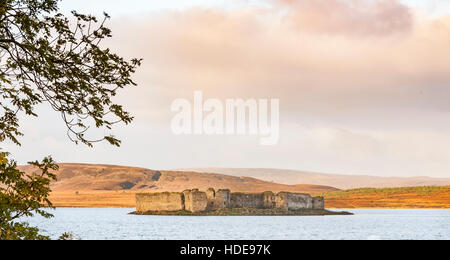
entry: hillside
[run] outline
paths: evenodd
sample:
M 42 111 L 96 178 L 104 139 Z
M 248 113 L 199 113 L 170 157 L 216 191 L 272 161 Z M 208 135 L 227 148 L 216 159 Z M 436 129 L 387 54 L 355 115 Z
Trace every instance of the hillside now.
M 411 177 L 410 178 L 394 177 L 383 177 L 359 175 L 349 175 L 329 174 L 310 172 L 289 170 L 271 169 L 252 169 L 218 168 L 200 168 L 196 169 L 189 169 L 189 171 L 215 173 L 224 174 L 232 176 L 242 176 L 255 178 L 266 181 L 284 184 L 288 185 L 304 183 L 329 186 L 344 190 L 348 189 L 365 188 L 378 188 L 401 187 L 432 186 L 446 186 L 450 185 L 450 178 Z
M 286 191 L 304 193 L 318 193 L 338 191 L 336 188 L 318 185 L 286 185 L 273 183 L 247 177 L 240 177 L 183 171 L 158 171 L 141 168 L 106 165 L 72 164 L 60 164 L 60 169 L 57 173 L 58 181 L 51 184 L 52 192 L 50 199 L 56 207 L 120 208 L 135 208 L 135 193 L 145 192 L 180 191 L 195 188 L 205 190 L 211 187 L 217 189 L 227 188 L 235 192 L 261 192 L 270 190 L 275 192 Z M 32 166 L 21 166 L 22 171 L 30 172 L 34 170 Z
M 325 198 L 327 208 L 443 208 L 450 209 L 450 186 L 444 187 L 415 187 L 395 188 L 373 189 L 369 188 L 340 191 L 322 194 Z
M 227 188 L 233 191 L 248 192 L 261 192 L 270 190 L 276 192 L 282 191 L 306 193 L 317 193 L 335 191 L 339 190 L 335 188 L 318 185 L 286 185 L 268 182 L 248 177 L 242 177 L 228 176 L 220 174 L 213 174 L 179 171 L 157 171 L 141 168 L 106 165 L 70 164 L 60 164 L 60 169 L 57 173 L 58 181 L 51 184 L 52 190 L 56 192 L 81 191 L 129 191 L 142 192 L 149 191 L 153 192 L 164 191 L 182 191 L 188 189 L 197 188 L 205 190 L 211 187 L 218 189 L 222 189 Z M 34 170 L 31 166 L 21 166 L 22 170 L 30 172 Z
M 57 182 L 51 184 L 53 191 L 50 198 L 56 207 L 79 207 L 102 208 L 106 207 L 135 208 L 135 194 L 141 192 L 182 191 L 186 189 L 197 188 L 204 190 L 210 187 L 218 189 L 223 188 L 229 188 L 233 191 L 248 192 L 260 192 L 270 190 L 275 192 L 284 191 L 307 193 L 325 196 L 326 208 L 450 208 L 450 186 L 442 187 L 417 187 L 376 189 L 372 188 L 366 188 L 347 190 L 339 190 L 330 186 L 300 184 L 296 185 L 279 184 L 248 177 L 229 176 L 221 174 L 212 174 L 189 171 L 157 171 L 141 168 L 104 165 L 72 164 L 61 164 Z M 247 174 L 259 172 L 263 176 L 277 177 L 276 173 L 281 172 L 280 180 L 290 173 L 279 170 L 256 170 L 247 172 Z M 29 172 L 34 170 L 29 166 L 22 166 L 21 169 Z M 351 176 L 336 176 L 342 181 Z M 328 178 L 323 178 L 324 182 L 332 180 L 333 175 Z M 370 183 L 361 186 L 373 186 L 378 183 Z M 314 178 L 304 178 L 308 180 L 314 180 Z M 321 177 L 330 175 L 320 174 Z M 342 187 L 347 185 L 337 185 Z

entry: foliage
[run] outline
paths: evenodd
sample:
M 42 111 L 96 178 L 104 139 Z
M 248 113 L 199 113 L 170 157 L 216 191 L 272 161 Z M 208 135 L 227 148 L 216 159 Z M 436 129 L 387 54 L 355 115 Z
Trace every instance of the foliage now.
M 41 162 L 29 162 L 38 170 L 31 174 L 27 174 L 17 169 L 17 165 L 15 161 L 8 162 L 7 154 L 3 153 L 0 156 L 1 165 L 0 166 L 0 197 L 0 240 L 37 239 L 47 239 L 49 238 L 38 234 L 38 229 L 29 227 L 27 223 L 19 223 L 14 221 L 21 218 L 33 216 L 33 212 L 47 218 L 53 216 L 42 209 L 44 207 L 53 208 L 52 204 L 48 199 L 50 191 L 49 185 L 51 180 L 55 180 L 56 176 L 50 171 L 55 171 L 59 168 L 50 157 L 45 159 Z
M 116 146 L 120 146 L 120 140 L 108 133 L 97 137 L 89 136 L 92 125 L 102 133 L 109 132 L 116 123 L 129 124 L 133 118 L 122 106 L 111 101 L 119 90 L 130 85 L 136 85 L 131 77 L 141 62 L 140 58 L 128 61 L 106 48 L 102 48 L 101 44 L 104 39 L 111 37 L 111 30 L 104 25 L 109 18 L 106 13 L 101 21 L 93 16 L 80 14 L 73 10 L 71 17 L 67 17 L 57 11 L 59 0 L 0 0 L 0 143 L 8 140 L 20 146 L 19 138 L 23 135 L 20 129 L 19 115 L 38 117 L 36 107 L 42 104 L 47 104 L 60 115 L 67 128 L 67 136 L 76 144 L 81 143 L 92 147 L 93 143 L 104 141 Z M 37 173 L 27 174 L 18 170 L 16 162 L 9 159 L 7 152 L 0 155 L 0 239 L 48 239 L 38 234 L 38 229 L 29 227 L 26 223 L 16 223 L 20 217 L 32 216 L 33 212 L 45 217 L 51 217 L 42 207 L 53 207 L 48 198 L 50 191 L 49 183 L 57 177 L 51 172 L 57 170 L 57 166 L 49 156 L 40 163 L 36 162 L 30 163 L 36 167 Z M 62 238 L 69 238 L 66 233 Z
M 109 17 L 106 13 L 104 18 L 100 23 L 95 16 L 83 15 L 73 11 L 75 25 L 71 26 L 71 20 L 59 13 L 51 15 L 57 11 L 57 0 L 3 0 L 0 9 L 0 82 L 1 86 L 0 93 L 3 99 L 0 105 L 5 114 L 0 119 L 0 137 L 10 139 L 19 145 L 17 137 L 23 134 L 19 130 L 17 112 L 22 111 L 29 115 L 37 116 L 33 109 L 40 103 L 47 103 L 60 114 L 67 126 L 69 137 L 76 142 L 81 142 L 91 146 L 93 142 L 105 140 L 114 145 L 119 145 L 120 141 L 111 135 L 98 139 L 87 139 L 86 132 L 89 128 L 89 120 L 92 120 L 96 127 L 110 129 L 112 125 L 119 122 L 130 123 L 133 118 L 119 105 L 112 102 L 111 98 L 117 94 L 117 90 L 129 85 L 135 85 L 131 76 L 141 61 L 137 59 L 128 62 L 108 49 L 103 49 L 99 46 L 102 40 L 111 36 L 111 30 L 105 27 L 105 22 Z
M 66 233 L 62 234 L 59 238 L 59 240 L 75 240 L 74 236 L 70 233 Z

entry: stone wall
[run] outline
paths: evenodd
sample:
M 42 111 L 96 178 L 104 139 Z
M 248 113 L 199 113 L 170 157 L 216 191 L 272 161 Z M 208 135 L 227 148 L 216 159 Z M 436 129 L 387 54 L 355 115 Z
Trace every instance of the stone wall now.
M 324 198 L 322 197 L 314 197 L 313 200 L 313 209 L 324 209 L 325 207 Z
M 313 209 L 314 205 L 314 201 L 312 197 L 310 195 L 306 194 L 298 194 L 292 193 L 282 192 L 277 195 L 275 199 L 276 201 L 276 207 L 279 208 L 287 210 Z
M 312 197 L 307 194 L 302 194 L 282 192 L 276 195 L 272 192 L 256 193 L 251 194 L 243 193 L 231 193 L 230 190 L 220 190 L 208 189 L 205 193 L 196 189 L 194 190 L 187 190 L 182 193 L 160 193 L 138 194 L 136 196 L 137 211 L 143 213 L 150 211 L 177 211 L 186 210 L 192 212 L 201 212 L 209 210 L 217 210 L 230 207 L 233 208 L 255 208 L 264 209 L 277 208 L 286 210 L 316 209 L 320 210 L 324 209 L 324 197 Z
M 210 188 L 206 192 L 208 203 L 207 209 L 210 210 L 216 210 L 225 208 L 230 207 L 230 204 L 231 194 L 230 190 L 218 190 L 217 193 L 214 189 Z
M 185 209 L 184 204 L 184 199 L 182 193 L 172 193 L 166 192 L 164 193 L 156 193 L 140 194 L 136 194 L 136 208 L 138 212 L 159 211 L 179 211 Z
M 209 188 L 206 192 L 207 198 L 207 209 L 211 210 L 215 209 L 215 199 L 216 193 L 214 189 L 213 188 Z
M 275 195 L 273 192 L 268 191 L 263 193 L 263 201 L 264 199 L 263 206 L 265 208 L 275 208 L 276 204 L 276 200 Z
M 275 196 L 275 206 L 276 208 L 285 209 L 287 210 L 287 197 L 288 193 L 284 192 L 281 192 Z
M 264 194 L 260 193 L 256 194 L 238 193 L 231 193 L 230 204 L 231 208 L 264 208 L 265 203 L 264 202 Z
M 311 196 L 307 194 L 294 194 L 290 193 L 287 197 L 287 209 L 290 210 L 310 209 L 314 208 L 313 207 L 313 200 Z
M 196 213 L 197 212 L 201 212 L 206 211 L 208 203 L 208 201 L 207 196 L 205 192 L 201 192 L 198 190 L 187 190 L 183 192 L 185 210 L 188 211 Z

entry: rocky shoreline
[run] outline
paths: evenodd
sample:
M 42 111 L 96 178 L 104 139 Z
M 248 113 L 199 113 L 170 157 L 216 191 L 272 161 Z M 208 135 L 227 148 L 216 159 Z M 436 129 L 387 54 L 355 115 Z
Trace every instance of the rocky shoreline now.
M 350 215 L 354 214 L 347 212 L 339 212 L 331 211 L 323 209 L 313 209 L 291 210 L 288 211 L 280 209 L 268 209 L 246 208 L 226 208 L 218 210 L 199 212 L 192 212 L 184 210 L 180 211 L 149 211 L 142 213 L 138 212 L 134 212 L 128 213 L 134 215 L 173 216 L 317 216 Z

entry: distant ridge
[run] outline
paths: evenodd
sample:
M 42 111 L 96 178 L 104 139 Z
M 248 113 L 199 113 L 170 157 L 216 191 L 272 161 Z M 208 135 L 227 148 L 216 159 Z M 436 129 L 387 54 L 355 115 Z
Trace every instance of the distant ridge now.
M 446 186 L 450 185 L 450 178 L 411 177 L 383 177 L 359 175 L 350 175 L 328 174 L 302 171 L 273 169 L 256 169 L 234 168 L 195 168 L 191 169 L 185 169 L 183 170 L 205 173 L 211 173 L 224 174 L 232 176 L 238 176 L 255 178 L 266 181 L 289 185 L 305 183 L 316 185 L 332 186 L 341 189 L 370 188 L 414 187 L 419 186 Z
M 319 185 L 300 184 L 292 185 L 279 184 L 260 180 L 249 177 L 239 177 L 220 174 L 199 173 L 190 171 L 159 171 L 141 168 L 109 165 L 77 164 L 70 163 L 68 164 L 59 164 L 60 169 L 57 173 L 58 181 L 51 184 L 52 190 L 56 192 L 77 191 L 115 191 L 148 192 L 173 191 L 179 192 L 188 189 L 197 188 L 204 190 L 211 188 L 222 189 L 226 188 L 241 192 L 258 192 L 271 191 L 278 192 L 282 191 L 304 193 L 320 193 L 337 191 L 337 188 Z M 28 172 L 34 171 L 33 166 L 20 166 L 21 170 Z

